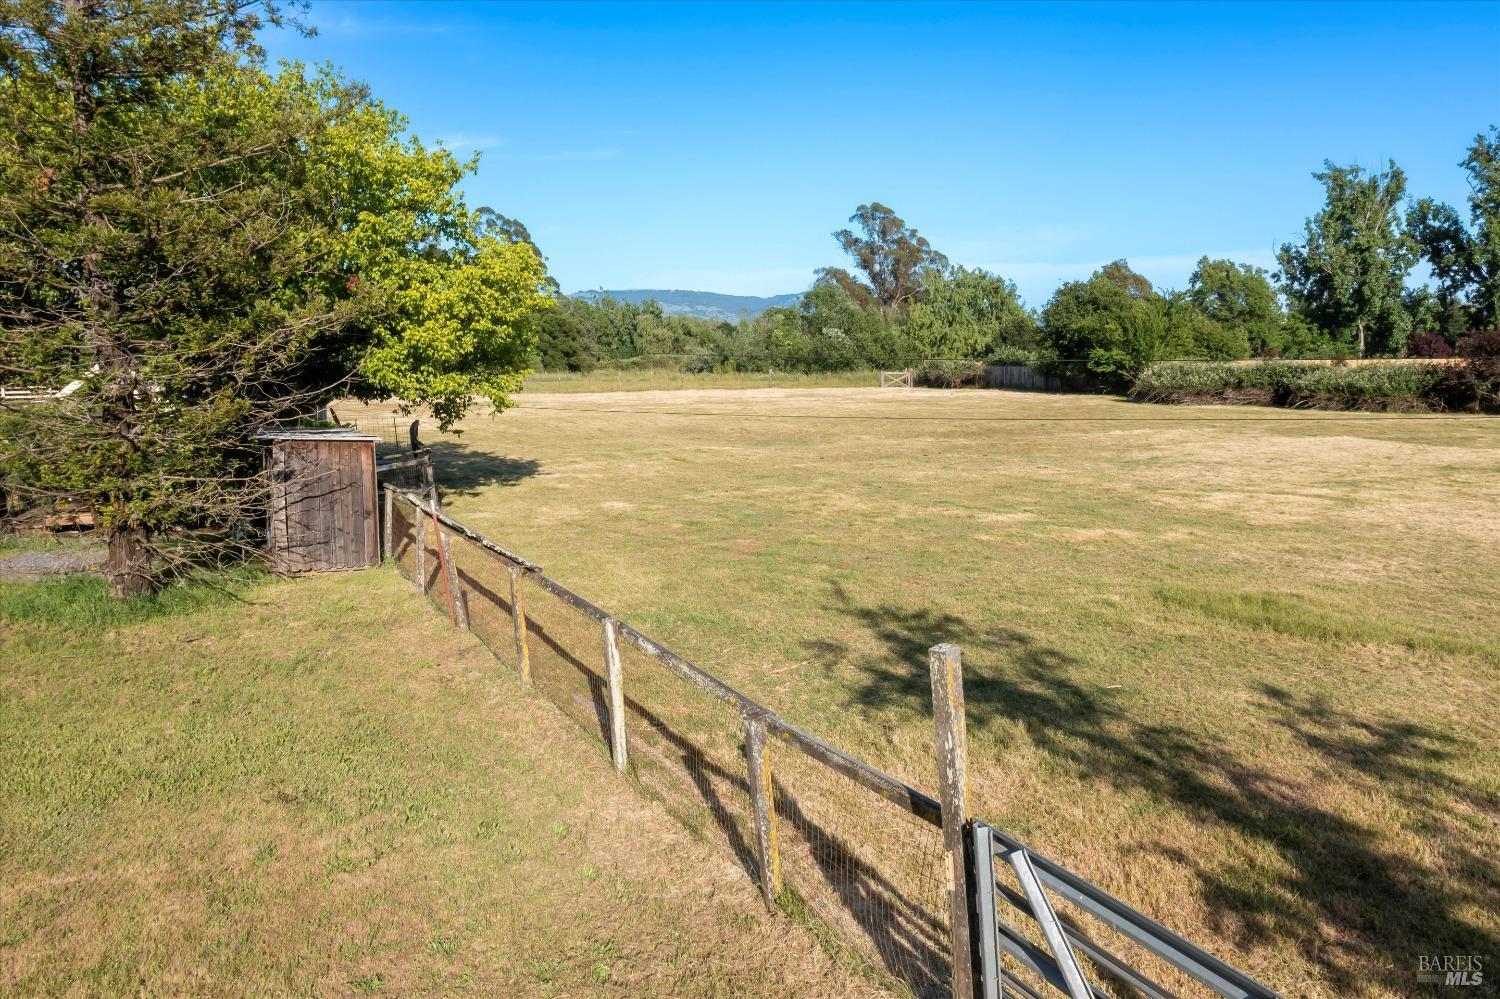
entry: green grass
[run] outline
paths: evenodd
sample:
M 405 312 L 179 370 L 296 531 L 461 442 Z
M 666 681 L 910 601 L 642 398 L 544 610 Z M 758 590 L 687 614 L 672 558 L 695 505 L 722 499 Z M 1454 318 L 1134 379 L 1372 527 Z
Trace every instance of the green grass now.
M 1500 427 L 1488 418 L 1145 406 L 1122 400 L 993 391 L 815 390 L 525 396 L 499 420 L 478 414 L 436 445 L 438 476 L 453 515 L 547 567 L 549 574 L 828 740 L 923 788 L 934 789 L 926 648 L 957 641 L 965 655 L 973 799 L 975 809 L 1289 995 L 1419 995 L 1414 969 L 1420 953 L 1500 953 L 1500 717 L 1495 613 L 1500 604 Z
M 1327 600 L 1317 595 L 1269 592 L 1214 592 L 1169 585 L 1158 591 L 1163 602 L 1196 611 L 1208 617 L 1253 629 L 1266 629 L 1283 635 L 1334 644 L 1356 643 L 1404 647 L 1415 652 L 1429 652 L 1475 657 L 1492 666 L 1500 666 L 1500 639 L 1477 640 L 1455 637 L 1438 630 L 1400 625 L 1380 618 L 1363 607 L 1340 608 L 1327 606 Z
M 235 600 L 247 587 L 262 577 L 253 568 L 232 572 L 176 580 L 152 595 L 116 601 L 107 598 L 108 581 L 97 575 L 68 575 L 33 583 L 0 583 L 0 621 L 15 623 L 36 623 L 71 629 L 98 630 L 138 623 L 159 616 L 185 613 Z
M 824 956 L 809 933 L 765 912 L 741 872 L 636 795 L 554 710 L 531 696 L 470 637 L 453 633 L 392 571 L 375 570 L 288 581 L 231 578 L 224 587 L 175 587 L 151 601 L 111 605 L 95 579 L 0 586 L 0 995 L 784 995 L 874 995 L 876 989 Z
M 79 547 L 87 536 L 66 536 L 31 534 L 18 534 L 7 531 L 0 530 L 0 556 L 35 551 L 59 550 Z

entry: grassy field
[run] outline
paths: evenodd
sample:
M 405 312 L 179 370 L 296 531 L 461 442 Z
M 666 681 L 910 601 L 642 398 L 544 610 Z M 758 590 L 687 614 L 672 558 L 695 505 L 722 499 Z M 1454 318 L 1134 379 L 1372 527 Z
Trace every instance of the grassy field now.
M 835 964 L 803 929 L 766 912 L 740 869 L 633 792 L 562 715 L 530 695 L 469 636 L 455 634 L 393 572 L 378 570 L 284 582 L 230 580 L 232 593 L 175 587 L 153 604 L 109 605 L 101 580 L 0 588 L 0 995 L 414 995 L 616 996 L 875 995 L 875 986 Z
M 438 474 L 453 514 L 545 565 L 551 574 L 821 735 L 921 787 L 934 787 L 925 649 L 941 640 L 964 650 L 976 810 L 1293 996 L 1412 995 L 1419 954 L 1500 955 L 1500 628 L 1500 425 L 1490 420 L 1135 405 L 1113 398 L 954 391 L 778 390 L 527 396 L 499 420 L 477 415 L 436 445 Z

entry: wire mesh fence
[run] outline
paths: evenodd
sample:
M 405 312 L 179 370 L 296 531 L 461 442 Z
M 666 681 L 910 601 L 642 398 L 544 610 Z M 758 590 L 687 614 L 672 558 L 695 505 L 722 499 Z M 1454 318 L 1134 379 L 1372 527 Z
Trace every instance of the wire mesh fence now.
M 465 605 L 469 629 L 496 658 L 514 669 L 519 669 L 516 647 L 510 588 L 511 577 L 510 568 L 492 554 L 462 536 L 449 533 L 447 550 L 454 563 L 458 597 Z
M 524 607 L 527 625 L 531 683 L 584 729 L 607 746 L 610 738 L 609 697 L 603 660 L 602 633 L 598 622 L 587 619 L 554 594 L 537 585 L 525 588 Z
M 723 844 L 746 870 L 756 877 L 753 825 L 741 717 L 728 705 L 686 682 L 628 643 L 621 651 L 625 683 L 625 723 L 632 772 L 644 790 L 660 801 L 671 815 L 702 838 Z
M 950 981 L 946 886 L 943 881 L 945 860 L 941 830 L 797 751 L 777 747 L 773 767 L 783 889 L 839 936 L 841 940 L 921 996 L 947 995 Z
M 884 974 L 918 996 L 946 995 L 949 975 L 943 845 L 935 826 L 789 745 L 778 741 L 771 749 L 772 803 L 779 847 L 780 905 L 794 916 L 805 919 L 860 958 L 875 973 Z M 484 544 L 448 527 L 414 494 L 397 489 L 390 504 L 390 557 L 400 574 L 423 589 L 437 607 L 449 614 L 445 566 L 451 564 L 454 608 L 463 607 L 469 630 L 501 661 L 519 672 L 525 655 L 531 684 L 607 748 L 610 744 L 611 717 L 602 610 L 594 614 L 561 595 L 569 592 L 539 573 L 509 563 Z M 768 711 L 710 677 L 695 683 L 683 674 L 695 668 L 632 629 L 622 628 L 618 645 L 623 681 L 623 715 L 629 772 L 641 788 L 690 831 L 724 848 L 758 883 L 770 878 L 757 851 L 757 824 L 746 757 L 745 714 Z M 516 602 L 525 623 L 524 650 L 516 635 Z
M 806 733 L 545 575 L 540 568 L 453 520 L 416 493 L 388 487 L 386 552 L 398 571 L 570 717 L 680 823 L 733 856 L 773 902 L 858 959 L 865 967 L 919 997 L 967 993 L 973 971 L 994 988 L 1031 996 L 1064 993 L 1082 999 L 1121 995 L 1203 994 L 1264 997 L 1276 994 L 1088 883 L 994 830 Z M 941 709 L 934 665 L 934 707 L 938 725 L 962 723 L 962 677 L 956 647 L 943 645 L 931 651 L 953 656 L 957 710 Z M 968 852 L 945 841 L 944 815 L 950 839 L 960 823 L 1006 861 L 982 860 L 978 838 Z M 961 777 L 939 760 L 945 799 Z M 973 938 L 961 917 L 967 906 L 983 920 Z M 970 947 L 975 940 L 990 965 L 971 968 Z M 1056 909 L 1039 886 L 1044 880 L 1057 895 Z

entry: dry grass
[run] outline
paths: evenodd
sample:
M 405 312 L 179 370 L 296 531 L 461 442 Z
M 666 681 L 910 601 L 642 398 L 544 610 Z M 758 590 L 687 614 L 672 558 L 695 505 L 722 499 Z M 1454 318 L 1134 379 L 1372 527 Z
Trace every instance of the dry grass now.
M 974 797 L 979 812 L 1293 996 L 1412 995 L 1419 954 L 1500 954 L 1500 726 L 1493 708 L 1500 690 L 1500 425 L 1478 417 L 1403 417 L 1135 405 L 1115 399 L 988 392 L 856 390 L 666 391 L 529 398 L 497 421 L 478 415 L 437 445 L 438 472 L 455 515 L 543 563 L 550 573 L 816 732 L 921 787 L 933 787 L 924 650 L 941 639 L 959 642 L 966 656 Z
M 183 592 L 154 611 L 89 610 L 99 587 L 64 583 L 65 591 L 0 585 L 0 965 L 0 995 L 415 995 L 615 996 L 874 995 L 878 989 L 835 964 L 805 931 L 765 911 L 740 869 L 633 792 L 560 714 L 517 689 L 516 681 L 469 637 L 455 634 L 390 572 L 376 571 L 285 582 L 239 581 L 233 596 Z

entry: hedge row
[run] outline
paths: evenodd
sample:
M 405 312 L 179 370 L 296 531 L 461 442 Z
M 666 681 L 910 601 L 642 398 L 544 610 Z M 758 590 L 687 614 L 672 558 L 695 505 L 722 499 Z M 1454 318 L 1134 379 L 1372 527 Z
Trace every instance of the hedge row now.
M 1338 409 L 1419 411 L 1472 408 L 1487 401 L 1493 386 L 1477 379 L 1471 365 L 1416 364 L 1314 365 L 1282 360 L 1270 360 L 1249 364 L 1198 362 L 1165 362 L 1148 367 L 1136 380 L 1133 394 L 1148 401 L 1172 403 L 1226 403 Z

